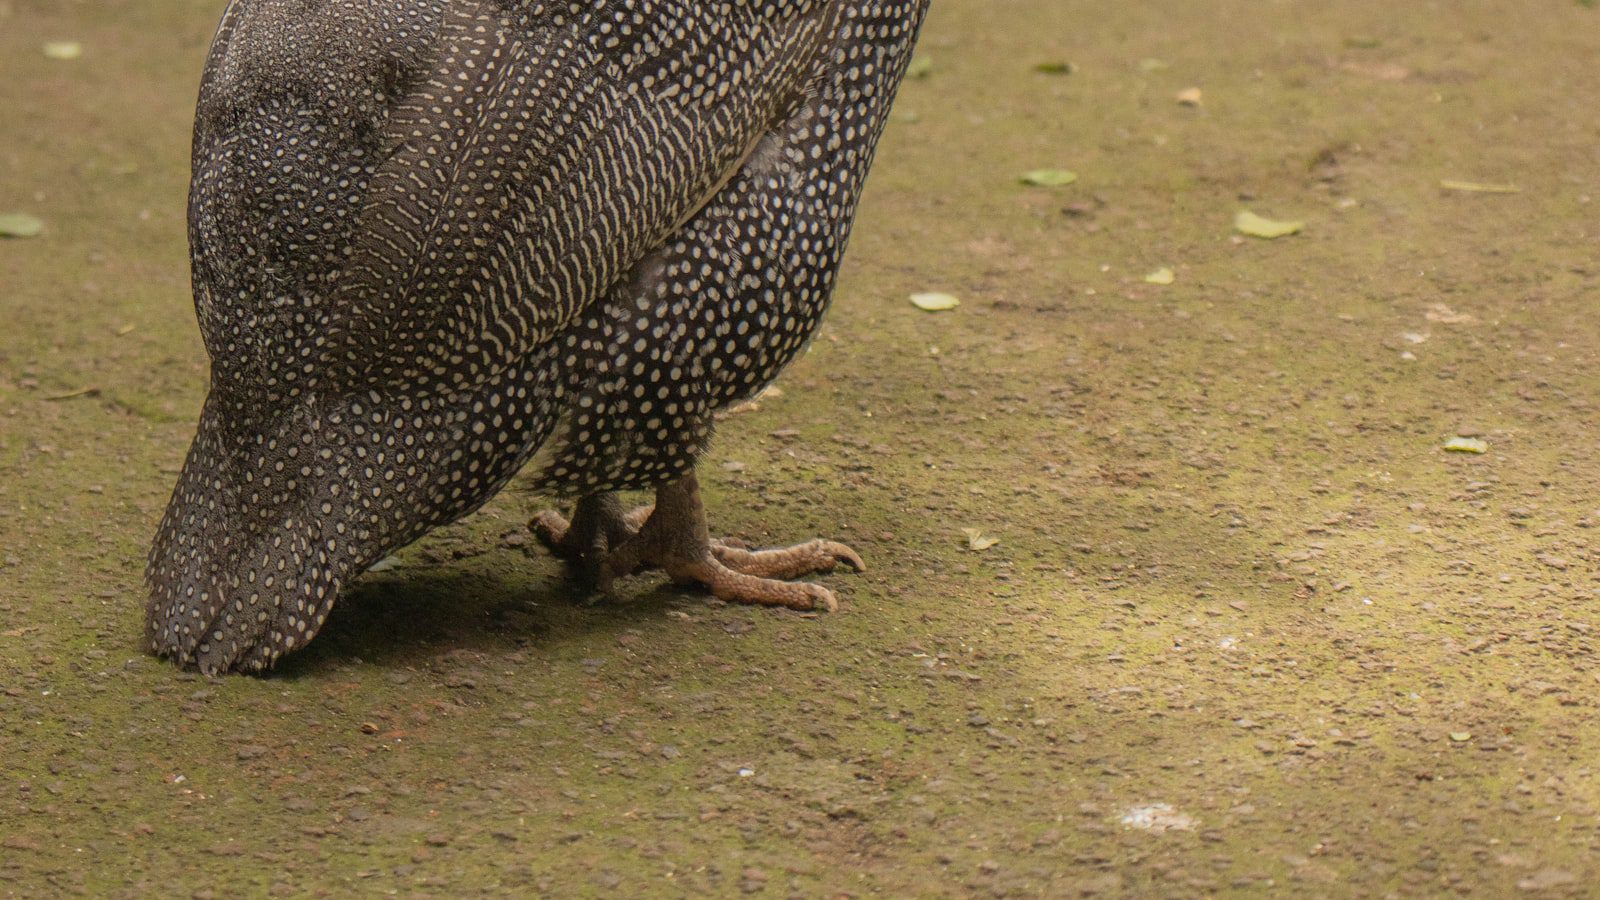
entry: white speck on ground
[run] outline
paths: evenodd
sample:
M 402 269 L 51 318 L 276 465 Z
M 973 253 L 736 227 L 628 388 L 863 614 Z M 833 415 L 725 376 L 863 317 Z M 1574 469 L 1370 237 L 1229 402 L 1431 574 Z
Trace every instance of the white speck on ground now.
M 1129 828 L 1157 832 L 1192 830 L 1196 823 L 1193 818 L 1174 809 L 1169 803 L 1153 803 L 1131 807 L 1123 813 L 1120 820 L 1123 825 Z

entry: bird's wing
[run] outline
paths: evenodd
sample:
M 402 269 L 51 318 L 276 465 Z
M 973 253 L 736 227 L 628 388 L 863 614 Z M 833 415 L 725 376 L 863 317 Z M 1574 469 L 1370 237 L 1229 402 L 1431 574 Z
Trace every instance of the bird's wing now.
M 226 11 L 204 81 L 197 122 L 191 224 L 197 302 L 209 350 L 224 377 L 232 366 L 254 379 L 319 379 L 349 386 L 458 380 L 515 361 L 547 341 L 698 207 L 805 87 L 842 5 L 838 0 L 754 0 L 737 4 L 679 0 L 398 0 L 346 3 L 309 0 L 235 0 Z

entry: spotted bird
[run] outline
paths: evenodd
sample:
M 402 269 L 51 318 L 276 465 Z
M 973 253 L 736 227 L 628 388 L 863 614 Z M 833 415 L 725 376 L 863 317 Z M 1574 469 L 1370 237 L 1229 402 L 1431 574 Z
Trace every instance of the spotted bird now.
M 792 578 L 862 561 L 850 548 L 826 540 L 756 552 L 710 538 L 694 472 L 719 410 L 762 391 L 811 339 L 829 303 L 866 174 L 926 10 L 927 0 L 232 0 L 223 14 L 202 79 L 194 132 L 189 224 L 195 306 L 212 373 L 198 429 L 148 558 L 148 637 L 153 651 L 206 673 L 265 670 L 315 637 L 345 584 L 395 549 L 478 508 L 524 468 L 536 489 L 576 500 L 571 518 L 544 512 L 530 523 L 541 539 L 600 583 L 653 566 L 731 602 L 834 609 L 830 590 Z M 654 507 L 625 512 L 615 492 L 653 488 Z

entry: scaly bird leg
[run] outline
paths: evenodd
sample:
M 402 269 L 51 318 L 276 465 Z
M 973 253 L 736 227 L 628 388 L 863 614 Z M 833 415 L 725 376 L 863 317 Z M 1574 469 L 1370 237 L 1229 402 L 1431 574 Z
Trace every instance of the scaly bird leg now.
M 853 549 L 841 543 L 824 540 L 815 540 L 785 548 L 766 550 L 751 550 L 740 542 L 730 539 L 710 538 L 711 554 L 723 564 L 739 572 L 763 578 L 794 579 L 813 574 L 830 572 L 843 562 L 858 572 L 865 572 L 865 564 Z M 654 511 L 654 506 L 639 506 L 627 512 L 623 518 L 630 536 L 638 531 Z
M 598 568 L 598 585 L 604 590 L 615 579 L 651 567 L 661 567 L 676 583 L 702 583 L 718 598 L 729 602 L 803 609 L 837 609 L 835 594 L 818 584 L 777 580 L 832 570 L 842 563 L 862 572 L 865 567 L 857 553 L 842 544 L 818 540 L 778 550 L 752 551 L 710 539 L 695 473 L 691 472 L 679 481 L 657 487 L 657 502 L 632 537 L 612 547 L 610 554 Z M 628 517 L 638 520 L 640 510 Z
M 584 496 L 577 501 L 570 521 L 551 509 L 538 513 L 528 525 L 542 543 L 556 556 L 567 561 L 592 581 L 599 577 L 599 569 L 610 552 L 633 536 L 643 519 L 633 513 L 625 513 L 619 499 L 612 492 Z

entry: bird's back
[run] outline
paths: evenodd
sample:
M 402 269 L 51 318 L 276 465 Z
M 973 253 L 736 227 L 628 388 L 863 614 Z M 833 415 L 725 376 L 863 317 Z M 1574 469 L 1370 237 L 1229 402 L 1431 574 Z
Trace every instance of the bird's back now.
M 314 373 L 354 384 L 438 384 L 453 357 L 491 369 L 543 343 L 690 212 L 804 84 L 831 5 L 820 0 L 735 3 L 671 2 L 510 2 L 503 0 L 324 2 L 253 0 L 230 5 L 208 68 L 197 120 L 191 225 L 203 329 L 225 378 L 234 362 L 253 365 L 239 380 L 300 377 L 282 365 L 305 351 L 338 362 Z M 338 359 L 358 346 L 356 361 Z

